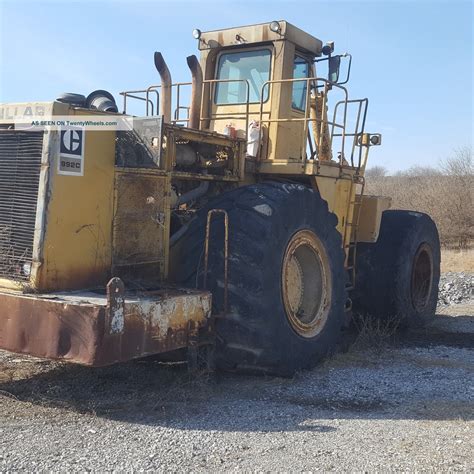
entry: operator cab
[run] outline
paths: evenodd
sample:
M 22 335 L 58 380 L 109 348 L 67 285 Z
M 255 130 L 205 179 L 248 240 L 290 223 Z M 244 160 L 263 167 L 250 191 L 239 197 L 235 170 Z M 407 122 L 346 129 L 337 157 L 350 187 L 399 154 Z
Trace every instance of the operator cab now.
M 323 46 L 321 41 L 285 21 L 268 23 L 214 31 L 197 34 L 204 80 L 202 108 L 202 128 L 224 133 L 235 128 L 237 136 L 244 138 L 248 136 L 252 120 L 262 127 L 263 148 L 260 159 L 285 160 L 290 159 L 301 160 L 301 146 L 303 139 L 304 128 L 301 122 L 283 122 L 289 119 L 304 119 L 306 106 L 307 90 L 306 78 L 314 77 L 313 60 L 321 55 Z M 283 82 L 292 79 L 304 79 L 296 82 Z
M 303 162 L 309 159 L 331 161 L 333 157 L 331 147 L 333 137 L 340 141 L 342 133 L 330 133 L 327 113 L 328 107 L 328 91 L 333 90 L 334 104 L 344 101 L 344 106 L 337 105 L 333 129 L 345 128 L 345 124 L 338 123 L 345 114 L 347 94 L 344 88 L 338 87 L 341 56 L 333 55 L 334 43 L 323 44 L 320 40 L 285 21 L 274 22 L 207 32 L 193 31 L 202 55 L 200 61 L 204 79 L 203 84 L 200 128 L 222 133 L 232 133 L 251 142 L 252 131 L 258 130 L 260 144 L 247 150 L 250 157 L 257 149 L 260 163 L 271 162 L 273 167 L 276 163 Z M 317 78 L 315 62 L 328 61 L 328 79 Z M 337 154 L 343 157 L 343 150 Z

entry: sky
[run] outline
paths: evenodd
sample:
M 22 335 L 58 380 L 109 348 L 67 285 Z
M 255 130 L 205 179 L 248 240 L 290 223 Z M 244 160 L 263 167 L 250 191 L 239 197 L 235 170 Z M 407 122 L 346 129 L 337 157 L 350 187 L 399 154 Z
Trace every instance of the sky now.
M 96 89 L 110 90 L 121 105 L 120 91 L 145 88 L 160 81 L 153 62 L 153 51 L 161 51 L 168 64 L 174 82 L 191 80 L 185 59 L 189 54 L 198 54 L 196 41 L 191 34 L 194 27 L 203 31 L 284 19 L 322 40 L 335 42 L 335 52 L 350 52 L 353 56 L 349 93 L 352 98 L 369 97 L 367 131 L 384 135 L 382 146 L 372 148 L 369 166 L 384 166 L 391 172 L 415 166 L 435 166 L 459 147 L 473 144 L 473 3 L 469 1 L 333 1 L 262 1 L 256 0 L 186 1 L 44 1 L 0 0 L 0 103 L 54 100 L 61 92 L 77 92 L 86 95 Z

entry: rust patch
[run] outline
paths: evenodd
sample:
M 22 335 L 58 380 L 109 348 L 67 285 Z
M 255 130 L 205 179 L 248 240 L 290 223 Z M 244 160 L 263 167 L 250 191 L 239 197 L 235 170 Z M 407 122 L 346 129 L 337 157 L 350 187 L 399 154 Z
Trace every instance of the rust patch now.
M 72 360 L 79 363 L 92 365 L 98 341 L 103 325 L 104 309 L 99 307 L 70 305 L 66 303 L 32 297 L 19 296 L 8 294 L 0 294 L 0 347 L 7 350 L 46 358 Z
M 125 294 L 123 306 L 121 302 L 114 303 L 113 311 L 106 295 L 82 294 L 78 293 L 51 295 L 23 295 L 19 293 L 0 293 L 0 349 L 52 359 L 59 359 L 91 366 L 102 366 L 188 347 L 191 338 L 198 331 L 202 338 L 199 343 L 207 343 L 210 336 L 210 323 L 211 295 L 207 292 L 191 290 L 163 290 L 138 294 Z M 119 312 L 123 307 L 123 318 L 114 322 L 113 313 Z M 109 291 L 117 286 L 111 285 Z

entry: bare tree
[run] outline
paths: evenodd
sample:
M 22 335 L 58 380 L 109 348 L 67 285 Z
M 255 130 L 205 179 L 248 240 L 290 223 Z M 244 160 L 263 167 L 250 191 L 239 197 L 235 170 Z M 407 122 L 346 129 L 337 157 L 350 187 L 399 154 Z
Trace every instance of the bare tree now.
M 462 248 L 467 247 L 469 243 L 474 237 L 474 166 L 472 148 L 467 146 L 455 149 L 453 155 L 440 162 L 440 167 L 446 175 L 449 185 L 442 191 L 447 197 L 447 201 L 444 207 L 444 219 L 448 224 L 457 234 L 458 245 Z
M 443 173 L 450 176 L 465 176 L 474 175 L 474 165 L 472 148 L 469 146 L 466 146 L 455 149 L 453 155 L 443 160 L 441 160 L 439 166 Z
M 433 167 L 427 166 L 422 166 L 416 165 L 404 170 L 398 171 L 395 176 L 418 177 L 429 176 L 437 176 L 442 174 L 441 171 Z
M 393 176 L 382 176 L 378 179 L 367 179 L 367 194 L 385 195 L 392 197 L 392 207 L 396 209 L 411 209 L 427 213 L 433 218 L 437 225 L 443 245 L 464 248 L 468 247 L 474 240 L 474 165 L 471 147 L 463 147 L 455 150 L 451 156 L 440 162 L 438 168 L 416 166 L 397 173 Z
M 387 168 L 386 168 L 382 166 L 375 166 L 366 170 L 365 175 L 366 177 L 371 178 L 381 178 L 386 176 L 388 172 Z

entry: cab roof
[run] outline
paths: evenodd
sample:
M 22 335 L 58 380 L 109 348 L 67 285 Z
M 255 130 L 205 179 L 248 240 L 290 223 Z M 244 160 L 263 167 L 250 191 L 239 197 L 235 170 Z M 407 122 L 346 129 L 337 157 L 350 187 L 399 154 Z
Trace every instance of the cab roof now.
M 257 44 L 261 43 L 287 40 L 295 44 L 299 49 L 309 53 L 314 56 L 320 56 L 323 44 L 322 41 L 305 32 L 284 20 L 279 20 L 280 30 L 275 32 L 270 29 L 271 22 L 264 23 L 211 31 L 206 32 L 202 32 L 200 39 L 198 41 L 200 50 L 204 50 L 232 46 Z

